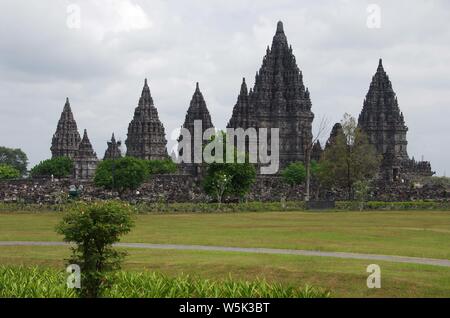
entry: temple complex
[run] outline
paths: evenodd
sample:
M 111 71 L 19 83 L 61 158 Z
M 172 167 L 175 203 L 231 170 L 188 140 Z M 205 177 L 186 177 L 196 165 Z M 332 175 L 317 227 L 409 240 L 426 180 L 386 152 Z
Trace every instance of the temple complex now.
M 167 143 L 165 136 L 165 129 L 159 118 L 158 113 L 153 101 L 147 81 L 146 78 L 141 96 L 139 100 L 138 106 L 135 110 L 133 120 L 129 123 L 127 138 L 125 142 L 127 149 L 127 156 L 131 156 L 148 160 L 163 160 L 169 158 L 166 147 Z
M 268 47 L 260 69 L 256 74 L 254 86 L 250 90 L 244 77 L 227 128 L 241 129 L 279 128 L 280 170 L 292 162 L 305 161 L 305 149 L 309 149 L 312 139 L 312 122 L 314 118 L 309 92 L 303 82 L 303 76 L 297 64 L 292 48 L 288 43 L 282 22 L 278 22 L 272 45 Z M 367 134 L 369 141 L 383 158 L 379 176 L 384 182 L 410 180 L 416 176 L 433 176 L 430 163 L 409 158 L 407 147 L 407 127 L 391 82 L 380 59 L 376 73 L 373 77 L 358 120 L 358 126 Z M 160 120 L 146 79 L 132 120 L 129 124 L 126 145 L 126 155 L 148 160 L 162 160 L 169 159 L 164 127 Z M 92 178 L 97 164 L 97 158 L 86 132 L 81 140 L 68 98 L 67 99 L 52 140 L 51 150 L 53 158 L 65 156 L 75 159 L 75 177 L 82 179 Z M 173 160 L 178 160 L 188 150 L 190 154 L 191 163 L 183 162 L 181 168 L 182 173 L 200 177 L 202 173 L 202 158 L 194 158 L 195 149 L 204 146 L 203 133 L 210 128 L 214 128 L 208 108 L 198 83 L 189 105 L 182 128 L 187 129 L 191 135 L 190 147 L 180 146 L 183 139 L 179 136 L 178 154 L 172 153 Z M 342 131 L 342 125 L 338 123 L 332 129 L 330 137 L 323 148 L 318 140 L 311 149 L 311 159 L 319 161 L 324 150 L 330 147 Z M 113 133 L 103 159 L 116 159 L 122 156 L 121 143 L 117 142 Z M 195 132 L 194 126 L 195 122 L 201 122 L 201 131 Z M 247 151 L 251 148 L 248 139 L 246 143 Z

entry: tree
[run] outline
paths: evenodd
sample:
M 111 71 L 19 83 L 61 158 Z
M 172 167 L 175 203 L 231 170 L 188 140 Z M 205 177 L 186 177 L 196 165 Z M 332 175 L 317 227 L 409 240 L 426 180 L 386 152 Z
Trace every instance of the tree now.
M 122 261 L 126 254 L 113 248 L 113 244 L 118 242 L 121 236 L 129 232 L 133 226 L 132 213 L 131 207 L 127 204 L 112 201 L 110 202 L 97 202 L 89 204 L 81 203 L 75 209 L 64 216 L 62 221 L 58 225 L 56 230 L 60 234 L 64 236 L 64 242 L 75 243 L 75 247 L 71 247 L 72 255 L 69 260 L 69 264 L 75 264 L 81 267 L 81 287 L 78 291 L 81 297 L 87 297 L 91 298 L 101 296 L 103 290 L 109 286 L 112 282 L 111 277 L 108 281 L 107 273 L 116 270 L 120 269 Z
M 213 138 L 222 138 L 223 152 L 223 163 L 216 162 L 208 164 L 206 164 L 206 175 L 203 181 L 203 187 L 206 193 L 216 198 L 219 204 L 222 202 L 224 196 L 237 196 L 241 201 L 250 190 L 256 178 L 256 169 L 249 161 L 248 154 L 242 154 L 245 159 L 242 163 L 238 163 L 238 153 L 235 147 L 232 148 L 234 161 L 230 163 L 226 161 L 228 148 L 226 150 L 226 133 L 220 132 Z
M 0 164 L 3 164 L 11 166 L 18 170 L 21 176 L 25 175 L 27 171 L 28 159 L 26 154 L 20 149 L 13 149 L 4 147 L 0 147 Z
M 168 160 L 148 160 L 149 173 L 152 174 L 167 174 L 174 173 L 176 172 L 178 168 L 176 164 L 170 159 L 166 159 Z
M 19 178 L 21 174 L 20 173 L 17 169 L 10 165 L 2 164 L 0 164 L 0 180 L 5 180 Z
M 365 203 L 367 200 L 369 194 L 370 188 L 370 183 L 366 180 L 359 180 L 354 183 L 355 197 L 355 198 L 359 203 L 359 207 L 360 211 L 363 211 Z
M 96 186 L 112 190 L 117 190 L 120 196 L 122 196 L 126 190 L 136 190 L 149 176 L 149 169 L 146 161 L 132 157 L 125 157 L 119 159 L 105 160 L 100 163 L 97 168 L 95 173 L 94 182 Z
M 369 143 L 367 136 L 357 125 L 355 120 L 350 114 L 345 114 L 342 123 L 343 131 L 339 133 L 332 145 L 325 150 L 321 162 L 325 171 L 325 175 L 322 175 L 323 180 L 327 180 L 330 185 L 346 188 L 348 193 L 348 198 L 351 199 L 354 184 L 358 181 L 369 180 L 377 174 L 381 161 L 381 156 L 378 155 L 374 146 Z
M 62 178 L 70 176 L 73 172 L 74 165 L 72 159 L 65 157 L 59 157 L 51 159 L 39 162 L 39 164 L 32 168 L 30 172 L 33 177 L 46 177 L 53 176 L 58 178 Z
M 282 172 L 282 177 L 285 183 L 286 183 L 292 186 L 303 184 L 306 179 L 306 170 L 304 164 L 300 162 L 294 162 L 296 163 L 292 163 L 285 168 Z
M 326 117 L 323 117 L 321 121 L 316 134 L 314 138 L 306 129 L 304 136 L 308 136 L 304 140 L 305 164 L 305 201 L 309 201 L 310 197 L 311 171 L 311 156 L 314 145 L 320 138 L 326 129 L 328 125 L 328 121 Z

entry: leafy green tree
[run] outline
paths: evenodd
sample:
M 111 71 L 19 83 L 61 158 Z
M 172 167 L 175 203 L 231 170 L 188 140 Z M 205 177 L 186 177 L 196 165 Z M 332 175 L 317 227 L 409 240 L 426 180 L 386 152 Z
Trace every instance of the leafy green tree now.
M 19 178 L 21 174 L 20 174 L 19 170 L 18 170 L 12 166 L 4 164 L 0 164 L 0 180 L 14 179 Z
M 325 150 L 321 162 L 323 170 L 321 174 L 321 178 L 323 182 L 336 187 L 346 188 L 348 193 L 348 198 L 351 199 L 354 185 L 356 181 L 370 180 L 377 174 L 381 161 L 381 156 L 378 155 L 374 146 L 369 143 L 367 136 L 357 125 L 355 119 L 346 113 L 342 122 L 343 132 L 339 133 L 332 145 Z
M 136 190 L 149 176 L 149 169 L 146 161 L 132 157 L 126 157 L 118 159 L 102 161 L 98 166 L 95 173 L 94 182 L 96 186 L 118 191 L 119 195 L 121 196 L 128 190 Z
M 304 164 L 301 162 L 295 162 L 290 164 L 284 169 L 283 170 L 281 174 L 284 182 L 292 186 L 299 185 L 304 183 L 306 179 L 306 170 Z
M 62 178 L 70 176 L 73 172 L 74 165 L 73 160 L 67 157 L 59 157 L 51 159 L 39 162 L 39 164 L 32 168 L 30 172 L 33 177 L 46 177 L 53 176 L 58 178 Z
M 176 163 L 175 163 L 170 159 L 166 159 L 168 160 L 150 160 L 148 161 L 149 173 L 152 174 L 167 174 L 174 173 L 178 170 Z
M 220 131 L 215 138 L 222 138 L 223 142 L 223 163 L 217 162 L 206 164 L 206 175 L 203 181 L 203 187 L 206 193 L 216 198 L 219 204 L 220 204 L 225 196 L 237 196 L 241 201 L 250 190 L 256 179 L 256 168 L 249 162 L 247 154 L 242 154 L 245 159 L 242 163 L 238 162 L 238 154 L 236 148 L 232 147 L 234 162 L 226 162 L 227 155 L 226 142 L 226 134 Z
M 4 147 L 0 147 L 0 164 L 3 164 L 8 165 L 13 167 L 17 170 L 18 170 L 21 176 L 25 175 L 27 171 L 28 159 L 26 154 L 20 149 L 13 149 Z
M 359 203 L 359 207 L 360 211 L 364 211 L 365 202 L 367 201 L 369 194 L 370 189 L 370 185 L 369 181 L 365 180 L 359 180 L 354 183 L 355 198 Z
M 66 242 L 75 243 L 75 246 L 71 248 L 72 252 L 72 257 L 68 260 L 70 264 L 77 264 L 81 270 L 81 287 L 78 291 L 81 297 L 87 297 L 91 298 L 101 296 L 103 291 L 111 285 L 113 281 L 108 279 L 107 273 L 113 271 L 120 269 L 122 261 L 126 254 L 113 248 L 113 244 L 119 242 L 121 236 L 128 233 L 133 228 L 132 209 L 128 204 L 112 201 L 108 202 L 97 202 L 89 204 L 84 203 L 77 205 L 75 209 L 64 216 L 62 221 L 58 225 L 56 230 L 59 234 L 63 235 Z

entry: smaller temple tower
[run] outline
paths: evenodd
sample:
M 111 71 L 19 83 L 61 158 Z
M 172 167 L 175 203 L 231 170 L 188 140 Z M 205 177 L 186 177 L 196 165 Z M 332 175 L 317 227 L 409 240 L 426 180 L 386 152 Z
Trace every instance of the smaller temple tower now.
M 190 132 L 191 138 L 190 148 L 191 154 L 191 163 L 182 163 L 182 169 L 184 173 L 190 174 L 197 176 L 201 174 L 201 170 L 202 164 L 193 162 L 195 158 L 194 154 L 195 150 L 195 145 L 202 145 L 202 149 L 206 143 L 203 139 L 203 134 L 207 129 L 214 128 L 209 111 L 208 109 L 202 93 L 199 87 L 199 83 L 196 84 L 196 89 L 192 97 L 182 128 L 186 129 Z M 201 122 L 201 134 L 195 132 L 194 125 L 196 121 Z M 179 156 L 182 157 L 184 149 L 179 149 Z M 177 142 L 182 142 L 182 137 L 181 135 Z M 203 163 L 203 156 L 201 160 Z
M 367 135 L 370 143 L 375 146 L 378 153 L 383 156 L 380 174 L 381 178 L 388 182 L 394 181 L 407 178 L 410 179 L 416 176 L 432 176 L 431 165 L 427 162 L 421 162 L 417 163 L 409 158 L 407 150 L 408 141 L 406 137 L 408 129 L 405 123 L 403 114 L 400 110 L 397 98 L 388 75 L 386 73 L 383 66 L 382 60 L 380 58 L 377 70 L 372 79 L 369 90 L 364 101 L 363 108 L 358 120 L 358 125 Z
M 167 146 L 167 141 L 165 137 L 165 129 L 159 118 L 157 109 L 154 105 L 147 80 L 146 78 L 138 106 L 135 110 L 133 120 L 129 123 L 127 138 L 125 142 L 127 149 L 127 156 L 131 156 L 148 160 L 163 160 L 168 159 Z
M 105 152 L 103 160 L 109 160 L 118 159 L 122 157 L 121 148 L 120 150 L 121 143 L 120 141 L 116 141 L 114 133 L 113 132 L 111 139 L 111 141 L 107 142 L 107 144 L 108 146 L 106 151 Z
M 65 157 L 74 158 L 74 157 L 78 150 L 78 146 L 81 140 L 80 135 L 78 131 L 77 125 L 72 112 L 69 100 L 69 98 L 66 98 L 66 102 L 57 125 L 56 131 L 53 136 L 50 150 L 52 154 L 52 158 L 61 157 Z
M 334 145 L 339 134 L 343 133 L 343 129 L 341 123 L 336 123 L 333 127 L 331 131 L 330 135 L 327 141 L 325 146 L 325 150 Z
M 98 162 L 97 156 L 93 149 L 92 145 L 89 139 L 87 134 L 87 130 L 85 128 L 83 137 L 79 146 L 76 154 L 74 158 L 74 174 L 76 179 L 84 180 L 88 180 L 94 177 Z

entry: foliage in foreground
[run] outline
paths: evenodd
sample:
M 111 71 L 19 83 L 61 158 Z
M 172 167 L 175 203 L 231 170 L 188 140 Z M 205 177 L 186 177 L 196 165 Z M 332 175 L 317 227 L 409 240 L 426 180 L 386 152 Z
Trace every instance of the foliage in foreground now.
M 110 289 L 105 290 L 104 297 L 119 298 L 208 298 L 216 297 L 221 298 L 319 298 L 330 297 L 330 292 L 308 286 L 300 287 L 286 286 L 279 283 L 269 283 L 265 280 L 247 281 L 235 280 L 231 278 L 221 281 L 194 278 L 186 275 L 171 277 L 156 272 L 120 272 L 115 275 L 114 283 Z M 0 266 L 0 298 L 70 298 L 77 297 L 77 293 L 72 289 L 68 289 L 66 285 L 67 273 L 60 271 L 35 267 L 22 267 Z
M 57 228 L 58 233 L 64 235 L 64 241 L 77 244 L 71 248 L 72 255 L 68 265 L 73 264 L 79 265 L 81 269 L 81 283 L 82 287 L 79 290 L 81 297 L 99 297 L 111 282 L 107 278 L 106 273 L 120 269 L 121 263 L 126 253 L 113 248 L 113 244 L 118 242 L 121 236 L 129 232 L 133 226 L 133 222 L 131 218 L 131 210 L 130 205 L 118 202 L 111 201 L 109 202 L 95 202 L 91 204 L 78 204 L 75 209 L 64 216 Z

